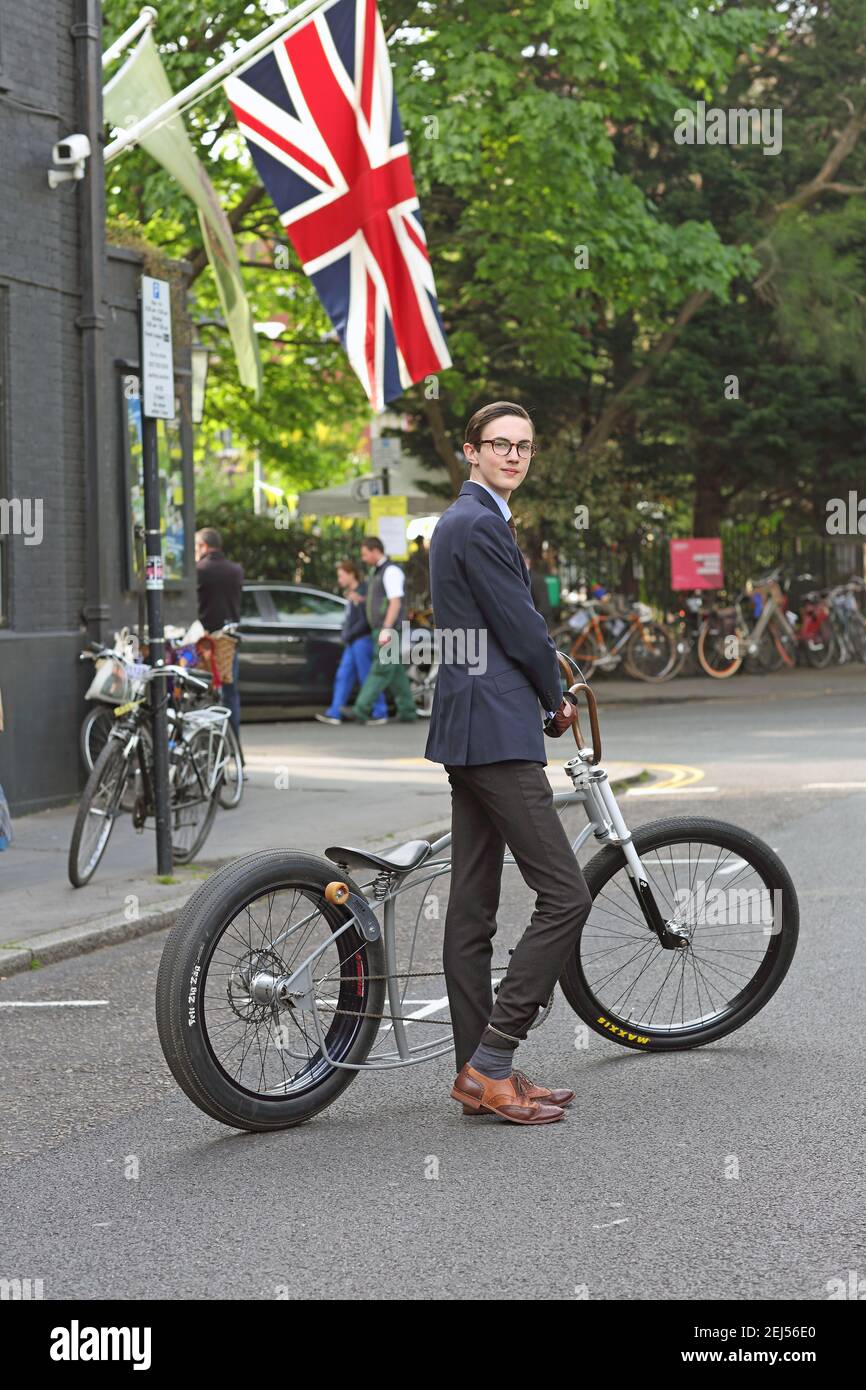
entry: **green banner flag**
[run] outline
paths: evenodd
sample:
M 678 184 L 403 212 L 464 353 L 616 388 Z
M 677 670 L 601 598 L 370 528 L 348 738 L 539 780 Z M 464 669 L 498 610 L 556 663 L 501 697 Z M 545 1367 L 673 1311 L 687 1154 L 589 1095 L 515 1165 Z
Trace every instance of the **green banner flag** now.
M 171 174 L 197 206 L 205 251 L 216 280 L 223 313 L 231 337 L 241 383 L 255 391 L 257 400 L 261 394 L 262 368 L 252 315 L 246 298 L 234 236 L 216 192 L 189 139 L 181 117 L 177 114 L 140 140 L 142 147 Z M 173 94 L 151 32 L 148 28 L 129 58 L 103 89 L 104 108 L 107 119 L 121 130 L 130 126 L 170 99 Z

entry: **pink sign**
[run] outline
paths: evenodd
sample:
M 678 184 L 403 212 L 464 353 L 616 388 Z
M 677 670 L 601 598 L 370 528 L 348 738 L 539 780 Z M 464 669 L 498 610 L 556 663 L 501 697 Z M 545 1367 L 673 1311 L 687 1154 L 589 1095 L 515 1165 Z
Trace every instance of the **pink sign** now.
M 671 589 L 675 591 L 695 589 L 715 589 L 723 586 L 722 553 L 722 543 L 720 538 L 710 538 L 702 539 L 691 538 L 670 540 Z

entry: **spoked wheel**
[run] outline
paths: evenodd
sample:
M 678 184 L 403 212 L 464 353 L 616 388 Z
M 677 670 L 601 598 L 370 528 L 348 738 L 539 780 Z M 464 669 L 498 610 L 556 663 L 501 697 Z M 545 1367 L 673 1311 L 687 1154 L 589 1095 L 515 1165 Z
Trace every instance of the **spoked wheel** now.
M 128 775 L 129 766 L 124 740 L 110 738 L 99 755 L 82 794 L 74 826 L 68 859 L 68 875 L 73 887 L 84 886 L 93 875 L 103 855 L 121 807 L 121 802 Z
M 672 632 L 659 623 L 644 623 L 635 628 L 624 649 L 624 665 L 629 674 L 635 678 L 651 683 L 659 683 L 667 680 L 673 675 L 678 655 L 675 638 Z
M 116 723 L 112 708 L 104 705 L 95 705 L 86 715 L 80 731 L 80 746 L 82 757 L 87 768 L 91 772 Z
M 185 906 L 167 940 L 158 972 L 156 1011 L 160 1042 L 172 1074 L 190 1099 L 207 1114 L 229 1126 L 254 1131 L 276 1130 L 299 1124 L 327 1107 L 357 1074 L 334 1063 L 361 1064 L 367 1056 L 378 1032 L 384 997 L 384 952 L 381 940 L 369 943 L 355 925 L 339 930 L 352 917 L 348 907 L 332 904 L 325 896 L 326 885 L 339 880 L 360 891 L 328 860 L 289 851 L 272 850 L 249 855 L 223 868 L 206 881 Z M 310 965 L 309 979 L 285 983 L 319 947 L 322 951 Z M 320 1044 L 316 1020 L 320 1023 L 325 1049 Z
M 233 726 L 229 723 L 226 728 L 226 744 L 223 756 L 225 760 L 224 772 L 218 800 L 221 808 L 227 810 L 235 809 L 242 799 L 244 786 L 243 775 L 243 759 L 238 739 Z
M 699 632 L 697 642 L 697 656 L 701 667 L 707 675 L 719 679 L 727 678 L 734 675 L 740 668 L 743 663 L 743 654 L 744 640 L 742 634 L 733 630 L 727 622 L 711 617 L 704 621 Z
M 663 919 L 687 937 L 686 945 L 666 949 L 643 919 L 621 849 L 609 847 L 593 858 L 584 872 L 594 904 L 560 980 L 566 999 L 590 1028 L 624 1046 L 643 1051 L 668 1051 L 695 1047 L 717 1040 L 739 1028 L 763 1008 L 783 980 L 793 958 L 798 932 L 798 907 L 795 889 L 785 866 L 764 842 L 738 827 L 707 819 L 670 819 L 635 829 L 633 839 Z
M 207 839 L 218 807 L 223 772 L 217 769 L 217 757 L 227 755 L 219 749 L 228 749 L 213 727 L 202 727 L 183 740 L 177 752 L 171 795 L 171 811 L 170 818 L 173 859 L 178 863 L 189 863 Z
M 567 624 L 551 632 L 555 646 L 579 665 L 584 681 L 589 681 L 599 665 L 609 654 L 606 648 L 599 641 L 593 628 L 587 625 L 578 635 Z

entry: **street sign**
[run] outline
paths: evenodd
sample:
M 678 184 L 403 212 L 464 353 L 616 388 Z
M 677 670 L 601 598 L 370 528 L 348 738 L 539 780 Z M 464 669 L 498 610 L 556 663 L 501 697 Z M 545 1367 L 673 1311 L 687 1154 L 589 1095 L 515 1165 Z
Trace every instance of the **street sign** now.
M 670 540 L 671 590 L 676 591 L 691 589 L 718 589 L 723 585 L 722 542 L 717 538 L 690 538 Z
M 142 275 L 142 328 L 143 414 L 150 418 L 175 419 L 175 400 L 171 321 L 170 288 L 169 282 Z

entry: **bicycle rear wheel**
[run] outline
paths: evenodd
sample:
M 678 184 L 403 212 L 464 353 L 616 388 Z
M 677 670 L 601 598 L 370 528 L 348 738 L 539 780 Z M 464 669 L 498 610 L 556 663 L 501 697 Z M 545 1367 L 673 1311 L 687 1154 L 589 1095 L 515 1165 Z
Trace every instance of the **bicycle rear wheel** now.
M 235 809 L 239 804 L 243 796 L 244 783 L 243 760 L 239 742 L 233 726 L 229 723 L 226 727 L 226 744 L 224 752 L 225 765 L 218 800 L 220 808 L 227 810 Z
M 632 677 L 650 683 L 662 683 L 674 675 L 678 655 L 675 638 L 672 632 L 659 623 L 649 622 L 635 627 L 626 644 L 623 655 L 625 668 Z
M 339 931 L 352 918 L 348 907 L 332 905 L 323 895 L 329 882 L 342 881 L 354 892 L 361 891 L 328 860 L 291 851 L 271 850 L 245 856 L 212 875 L 185 905 L 166 942 L 158 972 L 156 1014 L 159 1038 L 167 1062 L 179 1086 L 201 1110 L 226 1125 L 252 1131 L 278 1130 L 302 1123 L 329 1106 L 357 1074 L 333 1062 L 361 1065 L 367 1057 L 378 1030 L 385 995 L 383 941 L 366 941 L 355 924 Z M 323 951 L 312 964 L 308 996 L 279 999 L 276 982 L 292 973 L 320 946 Z M 325 1050 L 319 1044 L 314 1015 L 320 1018 Z
M 99 755 L 82 794 L 73 830 L 68 859 L 68 877 L 74 887 L 84 886 L 92 877 L 104 853 L 119 811 L 129 769 L 125 742 L 119 738 L 110 738 Z
M 171 834 L 173 859 L 178 863 L 187 863 L 194 859 L 210 832 L 218 806 L 223 774 L 217 765 L 221 747 L 225 747 L 220 734 L 210 725 L 195 730 L 180 742 L 176 755 L 174 776 L 171 793 Z
M 643 1051 L 683 1050 L 718 1040 L 742 1026 L 766 1004 L 785 977 L 796 947 L 799 919 L 796 892 L 787 870 L 769 846 L 746 830 L 714 820 L 678 818 L 651 823 L 634 831 L 634 842 L 663 919 L 688 933 L 688 945 L 667 950 L 644 921 L 621 848 L 607 847 L 592 859 L 583 872 L 594 903 L 560 979 L 566 999 L 591 1029 L 624 1046 Z

